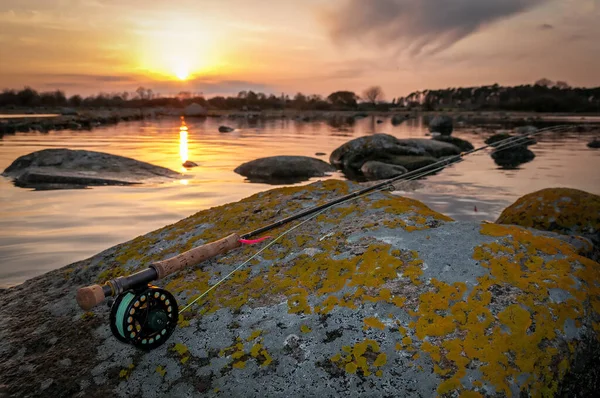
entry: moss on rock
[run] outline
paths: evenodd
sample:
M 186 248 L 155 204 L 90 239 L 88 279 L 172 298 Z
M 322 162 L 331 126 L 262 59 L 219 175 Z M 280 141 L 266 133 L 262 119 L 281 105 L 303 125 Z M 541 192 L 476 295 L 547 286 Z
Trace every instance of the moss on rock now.
M 574 189 L 566 188 L 547 188 L 524 196 L 503 211 L 496 222 L 500 224 L 511 224 L 564 234 L 585 236 L 592 239 L 596 244 L 600 243 L 600 196 Z

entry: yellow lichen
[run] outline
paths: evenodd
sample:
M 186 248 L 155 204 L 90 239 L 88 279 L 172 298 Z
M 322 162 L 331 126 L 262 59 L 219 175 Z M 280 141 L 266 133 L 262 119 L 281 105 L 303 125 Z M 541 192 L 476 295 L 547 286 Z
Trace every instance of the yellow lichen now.
M 383 330 L 385 329 L 385 324 L 375 317 L 369 317 L 364 319 L 364 321 L 365 325 L 363 329 L 367 330 L 369 328 L 375 328 Z
M 162 377 L 164 377 L 167 372 L 163 367 L 159 365 L 159 366 L 156 367 L 156 373 L 157 373 Z

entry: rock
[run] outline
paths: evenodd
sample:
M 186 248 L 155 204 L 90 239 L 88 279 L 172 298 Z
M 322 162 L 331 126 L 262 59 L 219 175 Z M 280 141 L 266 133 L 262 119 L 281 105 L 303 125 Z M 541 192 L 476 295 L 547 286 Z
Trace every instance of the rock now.
M 71 108 L 62 108 L 60 112 L 61 115 L 68 116 L 77 116 L 78 114 L 78 113 L 75 109 Z
M 523 146 L 517 146 L 517 147 L 495 150 L 492 152 L 491 156 L 496 164 L 505 169 L 514 169 L 523 164 L 531 161 L 535 158 L 535 154 L 530 150 Z
M 461 153 L 461 149 L 452 144 L 445 142 L 435 140 L 427 139 L 399 139 L 398 142 L 402 145 L 425 151 L 429 156 L 438 158 L 441 157 L 457 155 Z
M 499 133 L 493 135 L 485 140 L 485 143 L 489 145 L 496 146 L 500 145 L 514 147 L 525 147 L 537 144 L 536 140 L 531 137 L 523 137 L 513 136 L 509 134 L 505 133 Z M 512 141 L 506 141 L 512 138 Z
M 105 153 L 81 150 L 57 149 L 46 149 L 22 156 L 17 159 L 4 171 L 2 175 L 12 178 L 17 186 L 43 189 L 70 188 L 79 186 L 112 185 L 127 185 L 148 182 L 162 182 L 173 179 L 180 178 L 181 174 L 166 168 L 124 157 Z
M 389 156 L 385 161 L 386 163 L 401 166 L 410 171 L 414 171 L 421 168 L 426 167 L 439 161 L 433 157 L 425 156 Z
M 316 155 L 314 156 L 324 156 L 327 154 L 323 152 L 318 152 L 314 154 Z
M 205 117 L 207 114 L 207 110 L 203 107 L 200 105 L 196 103 L 191 103 L 191 104 L 184 108 L 183 111 L 183 115 L 187 117 Z
M 16 126 L 10 123 L 4 123 L 0 122 L 0 135 L 4 135 L 15 134 L 17 130 Z
M 74 121 L 71 121 L 67 123 L 67 128 L 71 130 L 81 130 L 82 127 L 81 124 L 78 123 Z
M 408 119 L 408 115 L 404 115 L 396 114 L 391 119 L 391 121 L 392 125 L 396 126 L 399 125 Z
M 197 167 L 198 165 L 198 164 L 189 160 L 188 160 L 181 165 L 185 168 L 190 168 Z
M 366 161 L 373 160 L 383 161 L 397 155 L 418 156 L 423 156 L 427 153 L 421 148 L 417 148 L 403 144 L 396 138 L 390 135 L 384 134 L 376 134 L 368 136 L 360 137 L 344 144 L 332 152 L 330 156 L 330 162 L 335 168 L 357 172 Z
M 305 186 L 287 187 L 257 194 L 238 202 L 204 210 L 186 219 L 107 250 L 91 258 L 41 276 L 1 294 L 0 385 L 7 385 L 8 396 L 142 396 L 146 397 L 199 395 L 232 397 L 311 396 L 327 397 L 350 396 L 507 396 L 536 395 L 585 397 L 597 394 L 600 311 L 598 293 L 600 264 L 578 255 L 572 246 L 535 230 L 490 223 L 456 222 L 417 201 L 381 192 L 370 195 L 366 200 L 347 202 L 292 230 L 203 300 L 202 306 L 188 312 L 168 342 L 149 354 L 118 342 L 108 331 L 108 311 L 102 306 L 89 317 L 74 304 L 76 288 L 103 282 L 112 275 L 127 274 L 201 244 L 241 230 L 249 231 L 360 188 L 356 184 L 329 180 Z M 249 250 L 236 249 L 189 271 L 175 273 L 159 286 L 170 289 L 182 306 L 248 258 Z M 50 351 L 44 347 L 47 336 L 32 333 L 42 323 L 48 323 L 46 334 L 60 337 Z M 65 309 L 63 315 L 54 315 L 47 307 L 48 301 Z M 65 358 L 73 360 L 68 372 L 56 363 Z M 50 378 L 54 382 L 41 394 L 40 385 Z M 24 367 L 45 362 L 49 366 Z
M 500 224 L 511 224 L 546 231 L 556 232 L 561 234 L 582 236 L 592 240 L 596 245 L 600 244 L 600 196 L 583 191 L 567 188 L 548 188 L 525 195 L 503 211 L 496 222 Z
M 596 148 L 594 149 L 600 148 L 600 139 L 594 139 L 594 140 L 588 143 L 587 146 L 590 148 Z
M 382 124 L 383 122 L 383 120 L 379 119 L 375 122 L 378 124 Z
M 220 126 L 218 130 L 219 132 L 224 133 L 232 132 L 236 129 L 226 126 Z
M 433 140 L 445 142 L 453 145 L 457 147 L 462 151 L 464 152 L 469 151 L 474 149 L 474 147 L 470 142 L 455 137 L 449 136 L 439 135 L 437 135 L 432 137 Z
M 275 156 L 273 157 L 261 158 L 242 164 L 233 171 L 248 178 L 249 180 L 257 182 L 282 183 L 307 180 L 311 177 L 319 177 L 324 176 L 329 172 L 334 171 L 333 167 L 327 163 L 319 159 L 301 156 Z
M 429 123 L 429 128 L 430 132 L 438 132 L 444 135 L 451 135 L 453 128 L 453 120 L 450 116 L 442 115 L 436 115 Z
M 529 125 L 525 126 L 521 126 L 514 129 L 516 130 L 514 130 L 516 134 L 523 135 L 534 134 L 538 132 L 538 130 L 536 127 Z
M 376 161 L 369 161 L 362 164 L 361 171 L 367 179 L 371 181 L 388 179 L 407 173 L 407 169 L 401 166 L 388 164 Z

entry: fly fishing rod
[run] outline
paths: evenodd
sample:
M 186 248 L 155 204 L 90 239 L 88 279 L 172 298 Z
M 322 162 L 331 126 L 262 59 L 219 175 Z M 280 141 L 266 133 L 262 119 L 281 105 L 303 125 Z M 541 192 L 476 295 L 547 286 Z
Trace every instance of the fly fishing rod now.
M 152 349 L 164 343 L 174 331 L 178 320 L 179 310 L 175 297 L 166 290 L 150 285 L 151 282 L 165 278 L 185 268 L 194 267 L 207 260 L 226 253 L 240 246 L 248 240 L 296 220 L 309 216 L 313 217 L 336 205 L 356 199 L 377 191 L 383 190 L 400 180 L 411 180 L 420 178 L 459 162 L 465 157 L 492 147 L 496 152 L 525 144 L 532 136 L 551 131 L 556 132 L 566 130 L 566 126 L 557 126 L 539 130 L 531 133 L 511 137 L 470 150 L 441 160 L 413 171 L 400 175 L 332 200 L 324 204 L 307 209 L 255 230 L 241 235 L 234 233 L 224 238 L 195 248 L 168 259 L 150 264 L 148 268 L 128 276 L 124 276 L 109 280 L 103 285 L 93 285 L 78 289 L 76 297 L 77 302 L 82 309 L 87 311 L 100 304 L 108 297 L 117 297 L 111 305 L 110 324 L 111 330 L 117 339 L 123 342 L 144 349 Z M 198 298 L 205 295 L 217 285 L 215 284 Z M 232 272 L 216 284 L 222 283 Z

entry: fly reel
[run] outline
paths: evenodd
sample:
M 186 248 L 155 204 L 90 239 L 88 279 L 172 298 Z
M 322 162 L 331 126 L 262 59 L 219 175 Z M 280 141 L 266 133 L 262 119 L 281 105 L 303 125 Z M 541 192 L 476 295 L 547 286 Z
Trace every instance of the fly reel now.
M 114 336 L 123 343 L 130 344 L 140 349 L 149 350 L 161 346 L 171 335 L 176 327 L 178 319 L 178 308 L 176 300 L 168 291 L 149 285 L 138 289 L 125 291 L 118 296 L 112 305 L 110 316 L 110 327 Z

